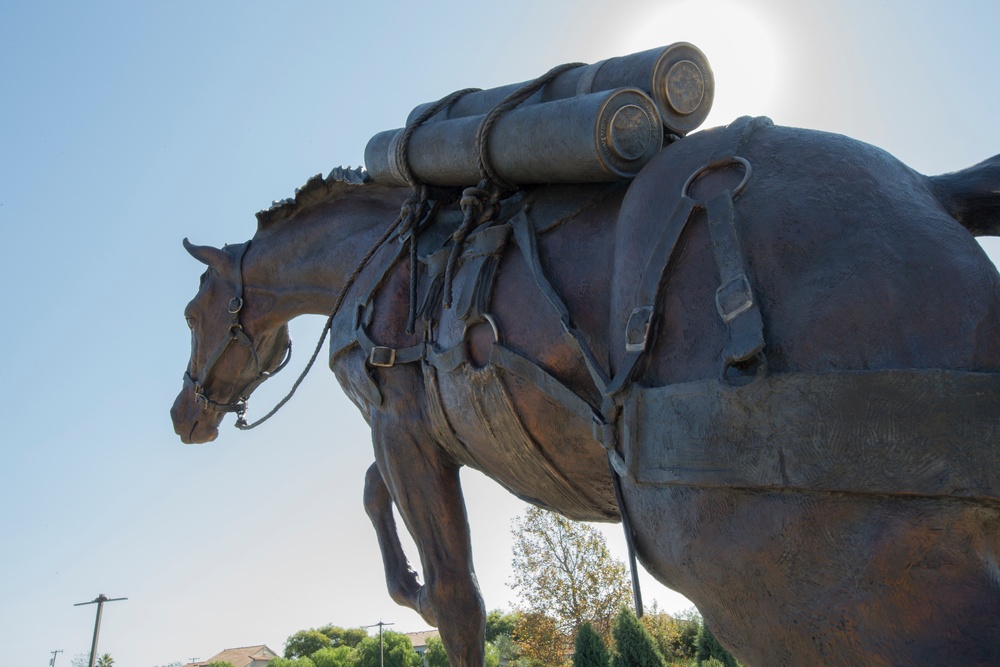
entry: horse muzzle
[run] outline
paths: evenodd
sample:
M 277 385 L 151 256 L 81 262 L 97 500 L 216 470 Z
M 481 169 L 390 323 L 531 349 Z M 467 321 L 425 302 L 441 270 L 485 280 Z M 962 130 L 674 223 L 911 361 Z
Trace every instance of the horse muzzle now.
M 170 412 L 175 431 L 184 444 L 198 444 L 210 442 L 216 439 L 219 432 L 218 427 L 222 420 L 224 413 L 206 408 L 201 402 L 197 401 L 194 395 L 189 389 L 185 388 L 176 398 Z

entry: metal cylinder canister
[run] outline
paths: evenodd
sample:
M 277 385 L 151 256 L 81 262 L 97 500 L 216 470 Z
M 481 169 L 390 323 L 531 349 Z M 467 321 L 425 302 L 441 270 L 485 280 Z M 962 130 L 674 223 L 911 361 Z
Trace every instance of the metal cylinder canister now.
M 606 182 L 633 177 L 663 146 L 663 128 L 655 104 L 646 93 L 633 88 L 622 88 L 518 107 L 503 115 L 492 128 L 487 158 L 498 176 L 511 183 L 524 184 Z M 480 181 L 476 134 L 484 114 L 425 123 L 416 129 L 410 139 L 407 155 L 410 168 L 418 181 L 436 186 L 467 186 Z M 403 128 L 379 133 L 370 140 L 365 151 L 366 167 L 374 182 L 387 185 L 408 185 L 396 161 L 397 147 L 403 133 Z
M 602 61 L 563 72 L 525 102 L 523 106 L 625 87 L 633 87 L 643 91 L 653 99 L 665 127 L 671 132 L 682 135 L 694 130 L 704 121 L 711 109 L 714 98 L 714 75 L 705 55 L 693 45 L 683 41 L 668 46 Z M 430 118 L 431 122 L 486 114 L 507 96 L 526 84 L 519 83 L 467 94 Z M 408 125 L 432 103 L 417 106 L 406 119 Z

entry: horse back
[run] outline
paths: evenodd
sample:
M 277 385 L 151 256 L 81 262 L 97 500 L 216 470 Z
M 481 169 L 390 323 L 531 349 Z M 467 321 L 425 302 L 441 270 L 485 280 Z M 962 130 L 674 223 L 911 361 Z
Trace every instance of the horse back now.
M 771 372 L 930 368 L 989 371 L 1000 369 L 998 273 L 972 235 L 943 209 L 926 179 L 880 149 L 842 136 L 760 123 L 737 148 L 749 166 L 750 176 L 734 197 L 734 222 L 738 246 L 761 318 L 767 367 Z M 723 130 L 715 129 L 693 135 L 668 147 L 640 173 L 626 196 L 619 216 L 610 334 L 613 366 L 622 362 L 628 318 L 639 305 L 634 298 L 653 271 L 662 271 L 643 383 L 656 386 L 717 376 L 729 332 L 715 304 L 720 278 L 705 209 L 698 197 L 737 186 L 744 173 L 726 174 L 727 169 L 705 169 L 712 154 L 719 151 Z M 650 266 L 651 252 L 683 193 L 697 201 L 663 267 Z

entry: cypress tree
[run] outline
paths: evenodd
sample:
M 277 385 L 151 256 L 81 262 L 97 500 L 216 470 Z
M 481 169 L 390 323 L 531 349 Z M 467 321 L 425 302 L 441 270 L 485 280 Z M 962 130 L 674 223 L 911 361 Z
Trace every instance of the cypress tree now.
M 656 646 L 655 642 L 646 629 L 631 610 L 623 607 L 616 619 L 613 631 L 616 647 L 611 667 L 665 667 L 665 661 Z
M 713 658 L 725 667 L 738 667 L 737 661 L 718 641 L 714 636 L 708 626 L 703 620 L 698 636 L 697 642 L 696 661 L 698 667 L 701 667 Z
M 609 654 L 602 638 L 594 629 L 590 622 L 586 622 L 580 627 L 575 640 L 575 649 L 572 663 L 573 667 L 609 667 L 610 659 Z

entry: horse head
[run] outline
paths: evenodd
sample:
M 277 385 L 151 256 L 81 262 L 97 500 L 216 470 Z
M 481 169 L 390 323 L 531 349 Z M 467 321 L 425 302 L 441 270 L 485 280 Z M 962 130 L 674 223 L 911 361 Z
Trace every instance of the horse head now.
M 209 267 L 202 276 L 198 293 L 185 309 L 184 315 L 191 332 L 191 355 L 184 377 L 184 385 L 171 408 L 171 416 L 176 432 L 186 444 L 208 442 L 217 438 L 219 425 L 226 413 L 237 412 L 237 426 L 241 426 L 249 395 L 266 379 L 285 366 L 290 356 L 291 344 L 286 320 L 272 316 L 273 294 L 261 287 L 245 284 L 244 259 L 251 242 L 220 248 L 194 245 L 184 238 L 184 248 L 195 258 Z

